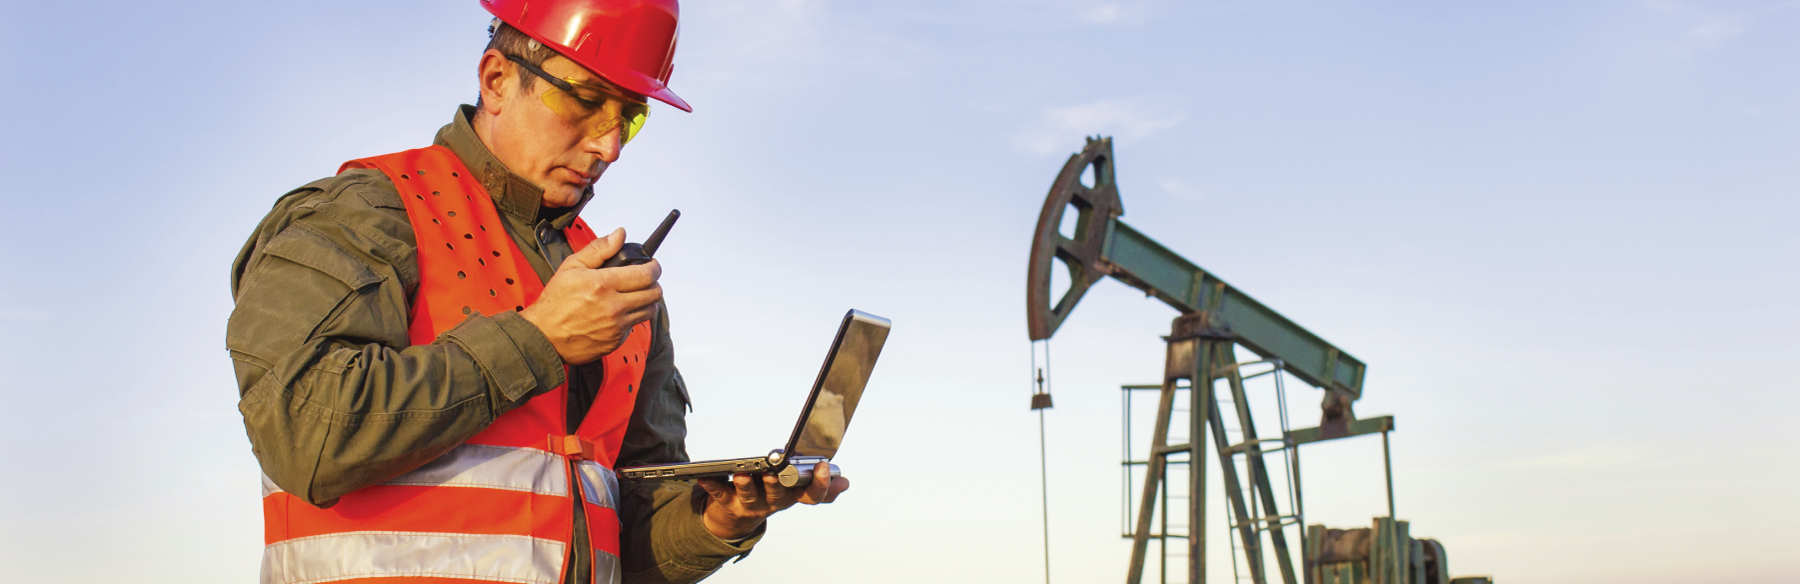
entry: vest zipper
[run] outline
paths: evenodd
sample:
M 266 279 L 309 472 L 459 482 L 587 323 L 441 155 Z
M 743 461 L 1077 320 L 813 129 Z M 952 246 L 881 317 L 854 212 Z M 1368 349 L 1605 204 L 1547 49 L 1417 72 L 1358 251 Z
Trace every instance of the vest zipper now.
M 591 543 L 587 546 L 577 546 L 578 541 L 584 541 L 588 538 L 577 539 L 577 533 L 585 528 L 585 505 L 579 470 L 574 459 L 564 456 L 564 462 L 570 481 L 569 487 L 573 501 L 571 517 L 572 523 L 568 549 L 559 583 L 564 584 L 568 583 L 576 572 L 576 562 L 583 557 L 588 565 L 589 579 L 591 579 L 593 561 L 591 553 L 579 556 L 580 551 L 579 547 L 591 547 Z
M 586 565 L 588 578 L 593 578 L 596 567 L 593 555 L 593 544 L 586 510 L 585 492 L 582 487 L 577 460 L 564 457 L 570 477 L 574 503 L 573 507 L 569 557 L 565 562 L 565 581 L 575 569 L 574 562 L 578 559 Z M 535 242 L 539 252 L 549 265 L 552 274 L 574 252 L 567 243 L 566 235 L 547 221 L 538 221 L 533 228 Z M 569 435 L 576 435 L 592 404 L 572 418 L 568 414 L 578 403 L 574 381 L 576 377 L 571 366 L 571 372 L 566 378 L 564 414 L 565 431 Z M 600 377 L 597 383 L 604 384 L 604 359 L 594 364 Z M 583 385 L 590 381 L 582 374 Z M 582 546 L 576 546 L 578 534 Z M 593 401 L 599 400 L 597 390 Z M 575 424 L 570 425 L 571 418 Z

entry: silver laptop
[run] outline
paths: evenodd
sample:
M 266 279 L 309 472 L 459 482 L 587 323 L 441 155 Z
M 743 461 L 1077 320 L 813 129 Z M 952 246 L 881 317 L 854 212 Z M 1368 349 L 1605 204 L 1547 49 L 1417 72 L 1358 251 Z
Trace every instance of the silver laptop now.
M 845 316 L 785 447 L 757 457 L 637 466 L 618 469 L 625 479 L 686 479 L 736 474 L 775 473 L 784 486 L 795 487 L 810 482 L 812 469 L 819 462 L 827 462 L 836 455 L 890 330 L 891 322 L 887 319 L 852 309 Z

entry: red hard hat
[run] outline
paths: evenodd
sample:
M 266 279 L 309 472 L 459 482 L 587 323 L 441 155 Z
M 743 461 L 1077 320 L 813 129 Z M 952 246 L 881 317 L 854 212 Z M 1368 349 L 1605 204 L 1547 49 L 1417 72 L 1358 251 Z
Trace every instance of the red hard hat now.
M 678 37 L 678 8 L 676 0 L 482 0 L 483 7 L 499 19 L 612 83 L 689 112 L 691 107 L 667 87 Z

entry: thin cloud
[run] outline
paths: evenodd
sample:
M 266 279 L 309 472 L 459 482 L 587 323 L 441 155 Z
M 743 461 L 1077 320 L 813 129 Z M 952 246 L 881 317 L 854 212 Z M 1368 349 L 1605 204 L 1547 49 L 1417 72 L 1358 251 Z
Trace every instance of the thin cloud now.
M 1093 24 L 1108 24 L 1119 21 L 1134 11 L 1135 6 L 1129 6 L 1117 3 L 1104 3 L 1092 7 L 1080 13 L 1078 17 L 1083 21 Z
M 1154 100 L 1130 98 L 1102 100 L 1085 104 L 1048 108 L 1035 124 L 1019 133 L 1014 143 L 1023 150 L 1037 154 L 1049 154 L 1070 148 L 1072 144 L 1079 145 L 1075 137 L 1099 134 L 1110 135 L 1123 140 L 1137 140 L 1146 138 L 1178 125 L 1186 118 L 1183 112 L 1167 104 Z
M 1717 12 L 1683 2 L 1660 1 L 1646 4 L 1649 9 L 1687 21 L 1683 29 L 1686 35 L 1675 42 L 1674 53 L 1684 57 L 1695 57 L 1699 52 L 1717 48 L 1751 33 L 1751 23 L 1762 16 L 1800 6 L 1800 2 L 1789 2 L 1747 11 L 1729 12 Z
M 1171 177 L 1156 179 L 1155 184 L 1169 194 L 1181 200 L 1194 201 L 1202 200 L 1205 194 L 1199 187 L 1191 184 L 1187 180 Z
M 823 10 L 826 3 L 822 0 L 782 0 L 778 5 L 782 10 L 794 15 L 809 15 Z
M 1748 30 L 1741 17 L 1724 17 L 1709 20 L 1691 29 L 1689 33 L 1690 38 L 1706 44 L 1717 45 L 1742 35 Z

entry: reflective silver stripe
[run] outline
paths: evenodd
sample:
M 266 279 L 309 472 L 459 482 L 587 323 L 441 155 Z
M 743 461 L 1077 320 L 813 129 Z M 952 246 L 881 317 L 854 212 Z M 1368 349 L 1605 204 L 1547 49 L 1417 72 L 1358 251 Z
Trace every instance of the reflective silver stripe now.
M 590 504 L 616 510 L 620 494 L 617 476 L 613 470 L 593 461 L 580 461 L 577 466 L 585 500 Z M 622 572 L 619 559 L 614 553 L 596 548 L 593 551 L 593 583 L 598 584 L 622 584 Z M 589 521 L 595 520 L 590 516 Z
M 563 457 L 538 449 L 469 444 L 463 444 L 421 467 L 382 483 L 386 485 L 471 487 L 481 487 L 529 492 L 546 495 L 568 496 L 567 476 Z
M 281 488 L 274 483 L 271 478 L 266 475 L 266 473 L 261 473 L 262 485 L 262 497 L 266 498 L 270 495 L 275 493 L 284 492 Z
M 617 510 L 616 502 L 620 495 L 618 480 L 614 471 L 593 461 L 580 461 L 579 465 L 582 487 L 588 503 Z
M 613 554 L 599 549 L 594 549 L 594 557 L 593 575 L 595 584 L 622 584 L 622 573 L 619 567 L 619 558 Z
M 456 578 L 530 584 L 558 584 L 565 544 L 556 541 L 515 535 L 474 535 L 398 532 L 353 532 L 295 539 L 269 545 L 265 548 L 261 582 L 265 584 L 307 584 L 357 578 L 408 576 Z

